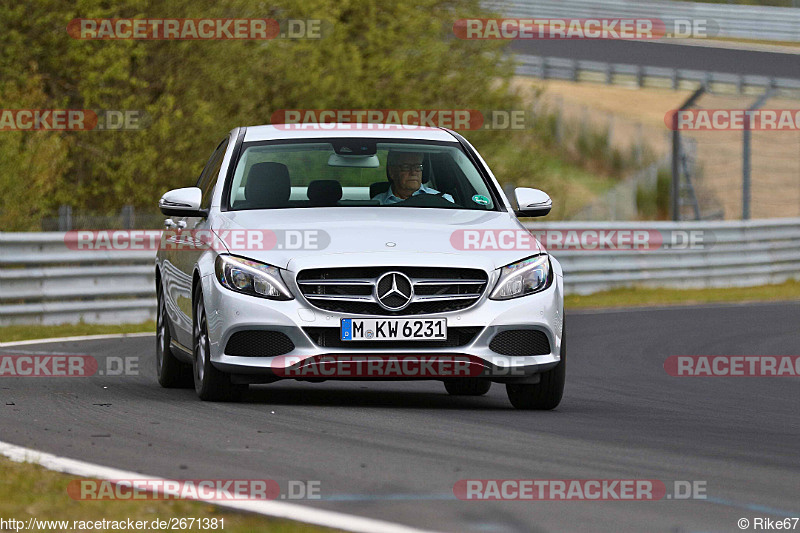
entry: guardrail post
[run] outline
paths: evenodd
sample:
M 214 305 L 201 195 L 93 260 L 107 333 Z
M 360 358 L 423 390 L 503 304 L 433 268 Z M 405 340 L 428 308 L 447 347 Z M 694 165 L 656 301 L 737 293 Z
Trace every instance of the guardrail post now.
M 574 82 L 578 82 L 579 80 L 579 73 L 578 62 L 579 61 L 575 60 L 572 63 L 572 81 Z
M 641 164 L 643 157 L 643 143 L 644 135 L 643 137 L 642 123 L 637 121 L 635 128 L 636 133 L 635 134 L 636 140 L 633 146 L 635 160 L 637 164 Z
M 643 66 L 639 65 L 638 64 L 636 74 L 638 87 L 641 88 L 644 86 L 644 70 Z
M 746 113 L 744 119 L 743 137 L 742 186 L 742 220 L 749 220 L 751 212 L 750 206 L 751 194 L 751 123 L 749 114 Z M 753 104 L 747 111 L 755 110 L 761 107 L 772 94 L 773 88 L 770 86 Z
M 122 209 L 121 215 L 123 228 L 129 230 L 134 228 L 134 207 L 131 205 L 125 205 Z
M 557 105 L 555 121 L 555 133 L 556 141 L 561 143 L 563 136 L 563 98 L 558 95 L 557 100 L 558 104 Z
M 679 112 L 692 106 L 695 102 L 706 90 L 704 84 L 694 92 L 674 113 L 672 119 L 672 175 L 671 202 L 672 220 L 679 221 L 681 216 L 680 209 L 680 192 L 681 174 L 680 165 L 681 147 L 680 132 L 678 128 L 678 116 Z
M 58 212 L 58 225 L 59 231 L 65 232 L 72 230 L 72 210 L 71 206 L 67 205 L 60 205 Z
M 671 73 L 672 89 L 674 90 L 678 90 L 679 86 L 679 80 L 678 71 L 677 69 L 673 69 Z

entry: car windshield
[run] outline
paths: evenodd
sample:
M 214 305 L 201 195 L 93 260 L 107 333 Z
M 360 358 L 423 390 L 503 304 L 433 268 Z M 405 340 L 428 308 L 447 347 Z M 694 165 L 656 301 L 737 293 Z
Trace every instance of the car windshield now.
M 244 144 L 230 184 L 227 205 L 230 210 L 324 207 L 410 207 L 482 210 L 496 210 L 496 195 L 458 143 L 417 141 L 403 142 L 361 138 L 315 140 L 311 142 L 253 142 Z

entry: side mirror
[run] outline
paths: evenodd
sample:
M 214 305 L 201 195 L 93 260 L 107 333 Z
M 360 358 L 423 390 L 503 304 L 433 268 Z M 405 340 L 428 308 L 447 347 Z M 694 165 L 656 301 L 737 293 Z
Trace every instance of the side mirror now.
M 519 209 L 514 212 L 519 217 L 539 217 L 547 215 L 552 210 L 552 201 L 548 194 L 540 190 L 531 188 L 515 188 L 515 194 Z
M 201 189 L 197 187 L 189 187 L 169 191 L 163 195 L 159 202 L 159 207 L 162 213 L 167 216 L 190 217 L 207 217 L 208 211 L 200 208 L 202 193 Z

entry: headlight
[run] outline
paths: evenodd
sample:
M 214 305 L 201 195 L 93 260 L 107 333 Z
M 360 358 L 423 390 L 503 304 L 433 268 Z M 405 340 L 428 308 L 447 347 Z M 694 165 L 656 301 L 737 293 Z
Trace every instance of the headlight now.
M 500 277 L 489 299 L 504 300 L 523 296 L 540 291 L 547 287 L 550 279 L 550 263 L 548 255 L 540 255 L 503 267 L 501 271 Z
M 282 280 L 278 268 L 265 264 L 228 255 L 219 255 L 215 263 L 215 270 L 217 278 L 222 285 L 231 290 L 254 296 L 276 300 L 290 300 L 294 298 Z

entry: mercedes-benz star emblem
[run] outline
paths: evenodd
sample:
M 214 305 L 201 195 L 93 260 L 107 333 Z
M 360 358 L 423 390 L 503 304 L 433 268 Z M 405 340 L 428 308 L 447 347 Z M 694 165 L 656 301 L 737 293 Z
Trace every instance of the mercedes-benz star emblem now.
M 391 311 L 398 311 L 403 309 L 411 303 L 413 296 L 413 287 L 409 278 L 404 274 L 400 272 L 387 272 L 379 277 L 375 286 L 375 293 L 378 303 L 384 308 Z

